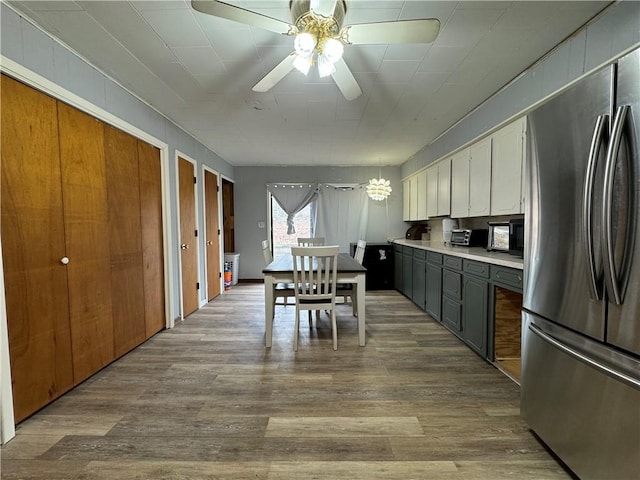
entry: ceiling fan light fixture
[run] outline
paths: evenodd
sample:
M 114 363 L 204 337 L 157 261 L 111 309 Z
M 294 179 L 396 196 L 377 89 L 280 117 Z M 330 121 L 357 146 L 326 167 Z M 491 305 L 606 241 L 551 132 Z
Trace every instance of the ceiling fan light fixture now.
M 322 78 L 329 76 L 335 72 L 335 68 L 334 63 L 329 60 L 325 54 L 319 54 L 317 63 L 319 76 Z
M 344 51 L 344 46 L 342 42 L 336 39 L 332 38 L 327 38 L 324 42 L 322 46 L 322 53 L 331 63 L 335 63 L 341 59 Z
M 293 62 L 293 66 L 300 72 L 306 76 L 310 69 L 313 62 L 313 54 L 306 55 L 308 56 L 297 54 Z
M 377 201 L 381 201 L 386 199 L 390 194 L 392 190 L 390 186 L 390 181 L 383 178 L 376 179 L 370 179 L 369 183 L 366 188 L 367 193 L 370 198 Z
M 307 32 L 297 34 L 294 41 L 294 47 L 296 52 L 299 56 L 310 57 L 315 49 L 317 42 L 316 37 L 311 34 Z

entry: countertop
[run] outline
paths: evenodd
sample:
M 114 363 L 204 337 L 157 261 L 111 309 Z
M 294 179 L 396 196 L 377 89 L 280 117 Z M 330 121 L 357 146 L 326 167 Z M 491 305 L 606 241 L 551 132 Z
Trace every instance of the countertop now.
M 390 241 L 400 245 L 404 245 L 454 256 L 480 261 L 491 264 L 499 265 L 522 270 L 523 268 L 523 259 L 515 257 L 504 252 L 485 251 L 486 249 L 479 247 L 472 247 L 446 246 L 441 242 L 436 242 L 416 240 L 396 239 Z

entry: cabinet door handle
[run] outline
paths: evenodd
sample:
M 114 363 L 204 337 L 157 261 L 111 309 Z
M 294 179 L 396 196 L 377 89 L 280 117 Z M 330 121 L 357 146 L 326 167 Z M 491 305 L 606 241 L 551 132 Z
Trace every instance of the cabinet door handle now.
M 62 257 L 60 261 L 61 264 L 66 265 L 69 263 L 69 258 L 65 256 L 66 257 Z

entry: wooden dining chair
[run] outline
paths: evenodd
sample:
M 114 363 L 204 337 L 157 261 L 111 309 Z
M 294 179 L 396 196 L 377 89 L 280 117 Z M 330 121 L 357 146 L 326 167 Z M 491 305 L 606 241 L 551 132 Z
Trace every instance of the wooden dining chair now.
M 274 293 L 273 292 L 274 302 L 272 313 L 272 317 L 275 316 L 275 305 L 281 305 L 285 306 L 289 305 L 288 299 L 295 297 L 294 287 L 293 283 L 286 283 L 280 282 L 273 285 Z M 265 264 L 266 266 L 273 261 L 273 258 L 268 240 L 262 240 L 262 248 Z M 283 299 L 283 302 L 278 303 L 278 298 Z
M 305 246 L 303 247 L 312 246 L 324 246 L 325 244 L 325 238 L 323 237 L 310 237 L 306 238 L 304 237 L 300 237 L 296 240 L 298 241 L 298 246 Z
M 337 268 L 337 262 L 339 251 L 339 246 L 290 247 L 293 260 L 293 272 L 296 306 L 296 312 L 294 334 L 294 351 L 298 350 L 300 311 L 326 310 L 330 315 L 333 343 L 333 349 L 337 351 L 337 327 L 335 307 Z
M 354 311 L 354 315 L 357 316 L 357 305 L 356 290 L 353 284 L 341 283 L 343 284 L 338 284 L 337 291 L 337 297 L 343 297 L 343 302 L 347 304 L 347 298 L 350 297 L 353 307 Z M 362 266 L 365 251 L 366 247 L 366 240 L 358 240 L 354 254 L 354 259 Z

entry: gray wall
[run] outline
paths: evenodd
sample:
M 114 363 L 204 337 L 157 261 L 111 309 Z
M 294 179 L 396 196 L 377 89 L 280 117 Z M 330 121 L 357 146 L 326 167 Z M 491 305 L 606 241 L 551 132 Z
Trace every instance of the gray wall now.
M 111 114 L 168 144 L 169 150 L 168 165 L 165 165 L 170 187 L 170 203 L 174 213 L 177 208 L 175 154 L 177 150 L 197 161 L 197 177 L 202 176 L 202 165 L 206 165 L 232 180 L 234 176 L 233 167 L 169 120 L 122 88 L 116 83 L 20 16 L 3 2 L 0 6 L 1 30 L 1 39 L 0 46 L 2 55 Z M 179 231 L 175 213 L 170 220 L 169 232 L 174 246 L 178 245 Z M 173 304 L 177 310 L 180 305 L 179 290 L 179 278 L 174 278 Z M 169 260 L 176 277 L 178 273 L 178 250 L 176 247 Z M 202 205 L 202 182 L 198 183 L 198 203 Z M 200 208 L 198 221 L 201 229 L 204 224 L 202 208 Z M 205 279 L 204 265 L 201 265 L 200 279 Z M 179 315 L 179 311 L 174 311 L 169 314 L 174 318 Z M 204 246 L 200 245 L 200 251 L 203 252 Z
M 483 104 L 434 142 L 424 148 L 402 165 L 401 174 L 403 178 L 483 135 L 490 132 L 506 121 L 523 114 L 538 102 L 557 92 L 586 73 L 616 58 L 626 51 L 640 43 L 640 1 L 623 1 L 614 4 L 608 8 L 593 21 L 557 47 L 552 52 Z
M 392 192 L 386 203 L 369 200 L 369 214 L 367 234 L 365 240 L 369 242 L 385 242 L 388 238 L 404 236 L 407 226 L 402 220 L 402 187 L 400 181 L 400 166 L 374 167 L 235 167 L 235 238 L 236 250 L 240 255 L 239 279 L 258 279 L 263 277 L 261 271 L 264 264 L 260 242 L 267 238 L 267 229 L 258 228 L 258 221 L 267 222 L 267 200 L 266 183 L 281 182 L 346 183 L 363 183 L 380 175 L 391 182 Z

